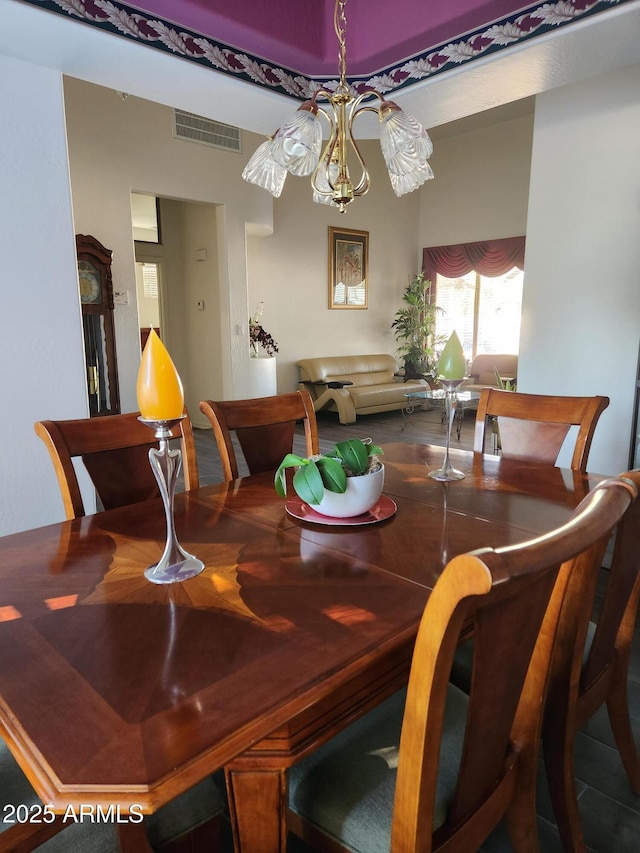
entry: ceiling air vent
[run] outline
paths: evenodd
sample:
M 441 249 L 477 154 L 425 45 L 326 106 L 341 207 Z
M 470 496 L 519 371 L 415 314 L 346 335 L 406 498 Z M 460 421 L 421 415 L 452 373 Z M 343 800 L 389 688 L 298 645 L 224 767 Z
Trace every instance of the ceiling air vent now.
M 237 152 L 241 152 L 240 135 L 240 129 L 185 111 L 174 109 L 174 135 L 179 138 L 221 149 Z

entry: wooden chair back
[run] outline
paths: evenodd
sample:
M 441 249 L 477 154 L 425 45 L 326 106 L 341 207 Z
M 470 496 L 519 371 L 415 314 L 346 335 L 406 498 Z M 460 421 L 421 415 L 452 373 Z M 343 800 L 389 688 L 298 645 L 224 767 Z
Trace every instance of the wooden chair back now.
M 67 519 L 77 518 L 86 515 L 73 459 L 81 458 L 104 508 L 110 509 L 159 496 L 159 489 L 148 459 L 149 448 L 158 446 L 152 430 L 138 420 L 139 413 L 127 413 L 103 417 L 68 420 L 49 420 L 37 422 L 34 427 L 36 433 L 46 444 L 55 469 Z M 185 411 L 186 416 L 172 432 L 173 437 L 181 441 L 182 467 L 186 491 L 199 486 L 199 480 L 195 445 L 189 416 Z
M 208 418 L 212 426 L 221 459 L 225 482 L 239 477 L 239 469 L 231 433 L 235 433 L 250 473 L 254 474 L 277 469 L 284 456 L 292 451 L 296 422 L 301 420 L 304 425 L 306 445 L 306 455 L 311 456 L 319 453 L 317 426 L 315 412 L 311 398 L 307 391 L 301 390 L 292 393 L 245 400 L 219 401 L 206 400 L 200 403 L 200 409 Z
M 474 452 L 484 453 L 490 420 L 497 418 L 502 456 L 555 465 L 560 450 L 571 426 L 578 426 L 578 431 L 570 468 L 585 472 L 594 431 L 601 414 L 609 404 L 609 398 L 601 396 L 587 397 L 573 397 L 529 394 L 492 389 L 484 389 L 481 393 L 478 405 L 474 437 Z
M 629 507 L 617 527 L 611 569 L 601 569 L 605 543 L 598 544 L 595 559 L 586 561 L 571 577 L 560 616 L 558 640 L 554 650 L 543 735 L 546 772 L 557 824 L 566 850 L 585 850 L 580 821 L 575 783 L 574 746 L 576 734 L 602 705 L 606 704 L 616 744 L 631 786 L 635 793 L 640 793 L 640 763 L 631 724 L 627 691 L 631 646 L 640 596 L 640 499 Z M 640 469 L 622 474 L 640 490 Z
M 521 545 L 481 550 L 454 558 L 445 569 L 428 600 L 419 629 L 412 663 L 401 734 L 392 831 L 392 850 L 476 850 L 502 816 L 506 816 L 515 850 L 536 850 L 535 782 L 542 707 L 560 609 L 578 557 L 606 538 L 637 493 L 631 482 L 619 478 L 601 483 L 582 502 L 567 524 L 556 530 Z M 474 647 L 470 688 L 463 740 L 459 753 L 453 757 L 458 771 L 446 822 L 432 834 L 445 706 L 452 662 L 460 637 L 472 629 Z

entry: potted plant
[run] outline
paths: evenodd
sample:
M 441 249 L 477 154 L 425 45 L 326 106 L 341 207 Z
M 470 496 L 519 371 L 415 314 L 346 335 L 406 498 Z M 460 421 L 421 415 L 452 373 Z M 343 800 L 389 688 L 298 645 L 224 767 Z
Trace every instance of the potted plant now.
M 496 384 L 497 388 L 508 391 L 516 391 L 516 387 L 517 387 L 515 378 L 503 378 L 500 374 L 497 369 L 494 369 Z
M 516 383 L 516 379 L 503 378 L 500 374 L 497 369 L 494 369 L 497 387 L 502 390 L 515 392 L 517 387 Z M 501 450 L 501 443 L 499 429 L 498 418 L 494 417 L 491 424 L 493 445 L 493 449 L 496 454 Z
M 254 316 L 249 317 L 250 354 L 253 359 L 259 357 L 260 348 L 262 348 L 268 357 L 272 357 L 279 352 L 279 347 L 271 335 L 267 333 L 261 324 L 261 319 L 263 311 L 263 302 L 259 302 Z
M 383 452 L 381 448 L 371 443 L 370 439 L 349 439 L 339 443 L 327 454 L 306 458 L 290 453 L 285 456 L 276 472 L 274 483 L 277 494 L 286 497 L 286 469 L 293 467 L 297 468 L 292 480 L 293 488 L 300 499 L 321 514 L 334 517 L 345 518 L 364 514 L 376 504 L 382 492 L 384 477 L 384 468 L 379 459 Z
M 399 342 L 398 352 L 404 356 L 404 364 L 405 378 L 425 377 L 436 377 L 437 359 L 435 350 L 436 344 L 440 342 L 435 333 L 436 317 L 439 309 L 431 299 L 431 282 L 425 278 L 424 272 L 414 276 L 405 290 L 402 299 L 404 304 L 396 313 L 392 326 L 396 342 Z

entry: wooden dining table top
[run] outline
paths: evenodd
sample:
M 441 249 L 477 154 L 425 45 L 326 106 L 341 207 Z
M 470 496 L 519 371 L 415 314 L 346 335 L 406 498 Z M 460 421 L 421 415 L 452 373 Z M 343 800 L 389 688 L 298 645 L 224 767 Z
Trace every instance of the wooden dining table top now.
M 0 723 L 4 737 L 45 803 L 62 812 L 71 804 L 138 804 L 151 811 L 316 707 L 368 674 L 368 681 L 400 649 L 410 649 L 425 602 L 444 565 L 456 554 L 482 546 L 514 544 L 562 523 L 598 478 L 561 469 L 452 450 L 452 463 L 466 473 L 465 480 L 444 484 L 427 477 L 427 470 L 441 466 L 443 447 L 398 443 L 384 446 L 385 494 L 395 502 L 398 511 L 385 521 L 360 526 L 308 524 L 289 515 L 273 487 L 273 473 L 253 476 L 176 495 L 175 524 L 182 545 L 205 562 L 205 571 L 186 582 L 162 586 L 147 582 L 142 571 L 161 556 L 165 538 L 165 521 L 160 498 L 0 538 Z

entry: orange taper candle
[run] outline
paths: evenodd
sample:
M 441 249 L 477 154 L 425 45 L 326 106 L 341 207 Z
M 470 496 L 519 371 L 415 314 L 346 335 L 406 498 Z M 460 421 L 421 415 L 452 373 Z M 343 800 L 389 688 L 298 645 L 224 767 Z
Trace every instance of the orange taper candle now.
M 154 421 L 168 420 L 178 418 L 183 414 L 184 398 L 181 380 L 166 348 L 154 330 L 151 330 L 143 352 L 137 380 L 137 400 L 142 419 Z

